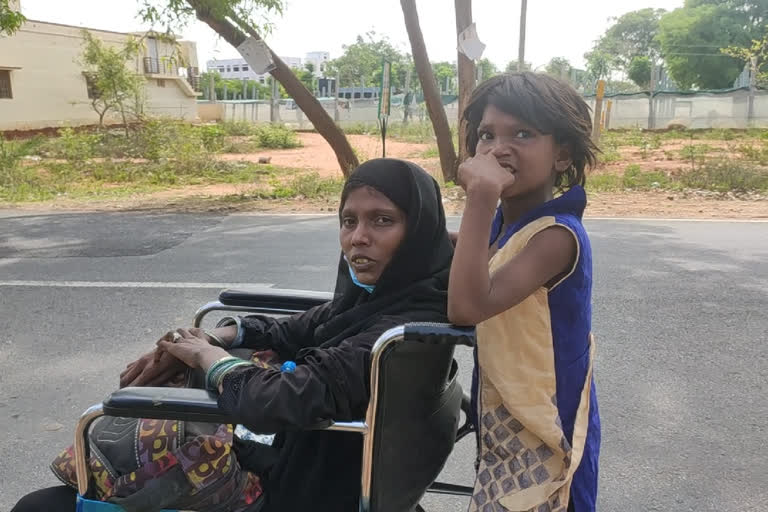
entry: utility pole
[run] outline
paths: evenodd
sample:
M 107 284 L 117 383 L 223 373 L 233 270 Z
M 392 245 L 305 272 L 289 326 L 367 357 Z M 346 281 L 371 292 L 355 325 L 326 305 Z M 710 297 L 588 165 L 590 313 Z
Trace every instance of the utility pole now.
M 336 75 L 334 87 L 335 91 L 334 112 L 334 120 L 337 124 L 340 120 L 340 112 L 339 99 L 340 91 L 339 93 L 340 79 L 340 73 L 337 73 Z
M 605 92 L 605 81 L 601 79 L 597 83 L 594 114 L 593 121 L 593 127 L 592 138 L 595 144 L 599 143 L 600 136 L 603 105 L 603 100 Z
M 403 124 L 407 124 L 411 116 L 410 107 L 411 100 L 410 96 L 411 92 L 412 68 L 409 67 L 406 76 L 404 92 L 404 96 L 403 113 L 404 117 L 403 120 Z
M 527 0 L 521 0 L 521 7 L 520 30 L 519 50 L 518 59 L 518 71 L 520 72 L 524 71 L 525 53 L 526 31 L 527 5 Z
M 651 130 L 655 129 L 655 101 L 654 94 L 656 89 L 657 79 L 657 69 L 655 57 L 652 54 L 650 59 L 651 67 L 649 93 L 649 106 L 648 129 Z
M 466 123 L 461 117 L 461 113 L 465 110 L 476 84 L 475 79 L 475 62 L 459 50 L 457 63 L 458 79 L 459 125 L 459 162 L 463 162 L 466 157 L 467 152 L 466 143 Z M 455 0 L 455 6 L 457 37 L 469 27 L 472 25 L 472 0 Z
M 749 85 L 748 108 L 748 113 L 747 126 L 752 127 L 754 122 L 755 112 L 754 105 L 757 86 L 757 71 L 758 57 L 753 55 L 750 59 L 750 80 Z
M 272 92 L 270 106 L 270 123 L 277 123 L 280 121 L 279 114 L 279 96 L 280 94 L 278 81 L 273 77 L 271 78 Z

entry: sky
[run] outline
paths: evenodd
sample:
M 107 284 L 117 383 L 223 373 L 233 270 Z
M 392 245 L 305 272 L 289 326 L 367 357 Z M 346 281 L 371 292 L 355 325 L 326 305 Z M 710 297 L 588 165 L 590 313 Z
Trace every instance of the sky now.
M 266 40 L 278 55 L 303 58 L 308 51 L 328 51 L 333 59 L 343 54 L 343 45 L 353 43 L 358 35 L 372 30 L 388 37 L 397 48 L 410 53 L 400 2 L 396 0 L 364 0 L 352 1 L 330 0 L 288 0 L 283 17 L 274 19 L 274 31 Z M 533 0 L 528 3 L 526 59 L 536 67 L 543 66 L 553 57 L 566 57 L 575 67 L 583 67 L 583 56 L 611 23 L 609 19 L 630 11 L 648 7 L 672 9 L 682 6 L 684 0 L 591 0 L 587 2 L 575 2 L 571 0 Z M 21 0 L 22 12 L 30 19 L 117 31 L 131 32 L 151 28 L 142 24 L 136 17 L 139 1 L 132 0 Z M 518 52 L 520 0 L 474 0 L 473 15 L 480 40 L 487 45 L 484 55 L 502 69 L 511 60 L 516 60 Z M 417 0 L 421 26 L 431 61 L 456 61 L 456 33 L 453 0 Z M 183 30 L 182 37 L 197 42 L 200 68 L 205 68 L 207 60 L 239 57 L 238 52 L 206 26 L 195 20 Z

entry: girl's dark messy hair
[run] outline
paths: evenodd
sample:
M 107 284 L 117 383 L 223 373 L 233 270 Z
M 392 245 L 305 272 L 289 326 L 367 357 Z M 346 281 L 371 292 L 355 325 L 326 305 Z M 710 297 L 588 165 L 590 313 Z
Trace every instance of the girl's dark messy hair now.
M 592 124 L 589 108 L 578 92 L 569 85 L 551 76 L 529 72 L 501 74 L 485 81 L 475 89 L 463 114 L 463 118 L 467 121 L 466 143 L 469 154 L 474 157 L 479 139 L 478 128 L 487 105 L 492 105 L 504 112 L 517 118 L 546 135 L 553 135 L 556 143 L 566 145 L 571 151 L 572 164 L 565 172 L 557 174 L 555 185 L 560 190 L 568 189 L 576 185 L 585 185 L 586 169 L 594 167 L 598 150 L 591 138 Z

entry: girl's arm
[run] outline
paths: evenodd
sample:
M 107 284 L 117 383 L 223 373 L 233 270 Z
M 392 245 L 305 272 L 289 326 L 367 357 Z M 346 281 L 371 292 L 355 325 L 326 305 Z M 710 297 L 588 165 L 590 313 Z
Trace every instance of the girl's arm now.
M 574 237 L 567 229 L 556 226 L 542 230 L 534 236 L 520 253 L 490 276 L 488 266 L 488 243 L 496 204 L 505 187 L 509 187 L 515 181 L 499 174 L 495 180 L 488 179 L 488 162 L 481 162 L 486 168 L 482 171 L 483 179 L 475 179 L 482 173 L 464 169 L 467 198 L 451 269 L 448 296 L 448 313 L 450 321 L 459 325 L 474 325 L 494 316 L 518 304 L 538 289 L 568 271 L 576 258 L 577 246 Z

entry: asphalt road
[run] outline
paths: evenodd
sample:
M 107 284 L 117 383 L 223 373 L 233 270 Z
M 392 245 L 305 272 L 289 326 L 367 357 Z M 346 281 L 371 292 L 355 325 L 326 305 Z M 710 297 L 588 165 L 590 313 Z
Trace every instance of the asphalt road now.
M 603 425 L 600 510 L 631 512 L 664 511 L 768 511 L 768 399 L 768 223 L 588 220 L 595 257 L 594 328 L 598 341 L 597 382 Z M 58 451 L 71 443 L 74 423 L 81 412 L 117 386 L 117 373 L 169 328 L 188 325 L 195 309 L 228 285 L 255 284 L 297 289 L 330 290 L 338 251 L 334 218 L 326 216 L 286 216 L 105 213 L 96 214 L 0 212 L 0 512 L 6 512 L 24 492 L 57 483 L 47 466 Z M 458 483 L 472 482 L 473 441 L 467 439 L 457 447 L 441 478 Z M 464 498 L 426 498 L 427 510 L 446 512 L 466 510 Z M 467 388 L 472 364 L 469 352 L 462 349 L 457 356 Z

